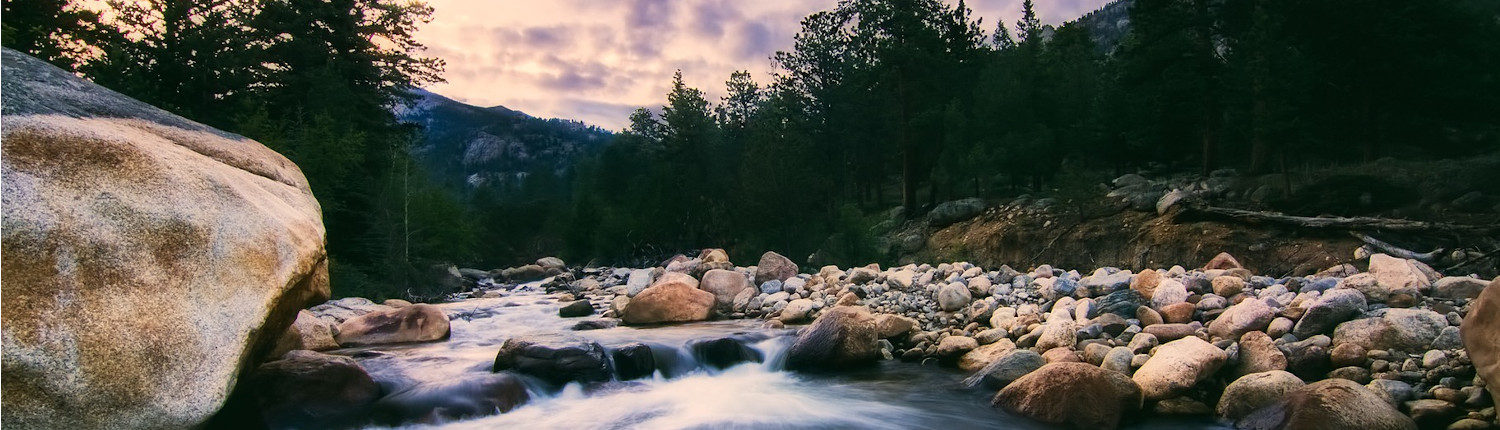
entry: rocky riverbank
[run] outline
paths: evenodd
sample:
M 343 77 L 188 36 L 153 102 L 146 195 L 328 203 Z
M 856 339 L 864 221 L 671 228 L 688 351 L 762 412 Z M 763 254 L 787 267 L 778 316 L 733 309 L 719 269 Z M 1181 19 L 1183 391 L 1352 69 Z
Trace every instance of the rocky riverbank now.
M 1494 376 L 1496 323 L 1485 317 L 1500 298 L 1500 283 L 1463 276 L 1443 276 L 1419 262 L 1375 254 L 1364 268 L 1341 264 L 1311 276 L 1276 278 L 1254 274 L 1226 253 L 1193 270 L 1179 266 L 1135 272 L 1105 267 L 1086 273 L 1043 265 L 1023 271 L 958 263 L 843 268 L 827 266 L 808 274 L 787 258 L 768 251 L 755 266 L 734 266 L 723 251 L 710 249 L 693 258 L 678 256 L 654 268 L 571 268 L 553 257 L 534 265 L 495 271 L 457 270 L 475 286 L 451 298 L 458 302 L 546 291 L 575 331 L 606 329 L 620 325 L 643 327 L 717 319 L 760 319 L 764 328 L 792 330 L 796 336 L 784 353 L 786 370 L 837 373 L 891 359 L 958 369 L 968 376 L 961 385 L 993 394 L 993 407 L 1050 424 L 1076 428 L 1111 428 L 1149 416 L 1208 415 L 1241 428 L 1494 428 L 1496 410 L 1484 376 Z M 636 377 L 654 372 L 649 353 L 613 348 L 565 336 L 513 337 L 500 347 L 493 369 L 559 383 L 607 381 L 624 369 Z M 381 306 L 362 299 L 342 299 L 312 308 L 295 326 L 315 325 L 341 345 L 444 338 L 448 326 L 412 322 L 428 306 L 389 301 Z M 692 353 L 717 367 L 767 358 L 731 339 L 691 344 Z M 510 395 L 506 410 L 525 400 Z M 443 313 L 429 309 L 430 320 Z

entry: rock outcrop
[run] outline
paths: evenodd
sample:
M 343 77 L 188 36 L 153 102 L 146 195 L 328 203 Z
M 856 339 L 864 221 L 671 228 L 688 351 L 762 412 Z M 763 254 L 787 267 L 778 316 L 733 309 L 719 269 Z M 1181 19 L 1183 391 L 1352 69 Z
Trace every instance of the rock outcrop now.
M 0 56 L 3 93 L 3 247 L 3 353 L 3 415 L 6 428 L 189 428 L 201 425 L 222 406 L 239 373 L 269 354 L 300 309 L 329 297 L 321 210 L 300 170 L 289 160 L 257 142 L 199 124 L 93 84 L 29 56 L 5 48 Z

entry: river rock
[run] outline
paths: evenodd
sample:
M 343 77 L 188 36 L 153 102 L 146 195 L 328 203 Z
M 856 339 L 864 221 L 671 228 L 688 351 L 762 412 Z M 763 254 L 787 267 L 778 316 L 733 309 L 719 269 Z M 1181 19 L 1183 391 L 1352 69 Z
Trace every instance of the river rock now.
M 790 301 L 782 310 L 777 319 L 785 323 L 792 323 L 801 322 L 807 320 L 813 309 L 814 304 L 812 300 L 806 299 L 796 299 Z
M 634 297 L 647 288 L 652 285 L 655 277 L 654 269 L 637 269 L 629 273 L 626 284 L 628 297 Z
M 746 289 L 754 289 L 746 275 L 731 270 L 715 269 L 703 273 L 699 288 L 715 295 L 714 307 L 722 312 L 731 312 L 735 310 L 735 299 Z
M 1196 336 L 1197 328 L 1190 324 L 1154 324 L 1143 329 L 1144 333 L 1153 334 L 1160 342 L 1169 342 L 1188 337 Z
M 1246 332 L 1255 331 L 1263 331 L 1275 317 L 1275 310 L 1268 306 L 1260 299 L 1248 299 L 1227 309 L 1209 324 L 1208 331 L 1212 337 L 1227 339 L 1236 339 Z
M 1096 273 L 1082 279 L 1077 286 L 1085 290 L 1085 295 L 1093 297 L 1103 295 L 1113 295 L 1122 291 L 1128 290 L 1134 293 L 1129 297 L 1117 297 L 1117 299 L 1130 298 L 1137 305 L 1144 303 L 1145 299 L 1140 293 L 1133 290 L 1129 290 L 1128 286 L 1133 278 L 1129 270 L 1112 273 Z M 1134 306 L 1129 308 L 1133 310 Z
M 586 300 L 577 300 L 563 306 L 559 309 L 559 316 L 564 318 L 581 317 L 591 315 L 594 313 L 594 309 L 590 301 L 585 299 Z
M 376 304 L 368 299 L 359 297 L 348 297 L 328 301 L 306 309 L 319 318 L 328 322 L 334 327 L 349 319 L 372 312 L 401 306 L 395 306 Z
M 955 282 L 946 285 L 940 288 L 937 293 L 936 299 L 940 308 L 944 311 L 956 311 L 962 309 L 972 301 L 972 297 L 967 287 L 961 283 Z
M 1359 319 L 1340 324 L 1334 331 L 1333 341 L 1335 345 L 1345 343 L 1354 343 L 1368 350 L 1378 349 L 1383 350 L 1395 349 L 1401 351 L 1412 352 L 1425 351 L 1447 325 L 1447 319 L 1443 315 L 1427 310 L 1390 308 L 1385 310 L 1384 317 Z
M 1190 294 L 1187 290 L 1185 285 L 1174 279 L 1161 279 L 1154 290 L 1151 299 L 1152 308 L 1164 310 L 1169 307 L 1179 304 L 1185 303 Z
M 838 306 L 824 312 L 811 324 L 801 331 L 787 353 L 787 368 L 793 370 L 839 369 L 872 363 L 880 357 L 880 350 L 877 344 L 878 336 L 874 319 L 866 308 L 850 306 Z
M 1260 430 L 1284 429 L 1291 430 L 1413 430 L 1417 428 L 1415 422 L 1359 384 L 1343 379 L 1329 379 L 1306 385 L 1292 391 L 1283 400 L 1255 411 L 1235 423 L 1238 429 Z
M 522 380 L 509 372 L 486 374 L 467 374 L 455 379 L 447 379 L 420 383 L 380 399 L 373 407 L 376 420 L 387 425 L 397 425 L 411 423 L 438 424 L 458 420 L 481 417 L 509 411 L 528 401 L 530 397 Z
M 739 340 L 731 337 L 722 337 L 710 339 L 690 341 L 688 347 L 699 362 L 714 369 L 724 369 L 742 363 L 751 362 L 758 363 L 763 360 L 763 356 L 759 351 L 749 347 Z
M 903 316 L 882 313 L 874 316 L 877 331 L 879 338 L 884 339 L 894 338 L 911 331 L 916 325 L 915 321 Z
M 1305 382 L 1290 373 L 1280 370 L 1273 370 L 1263 372 L 1247 374 L 1235 380 L 1225 388 L 1217 404 L 1216 412 L 1219 417 L 1231 420 L 1237 420 L 1263 407 L 1277 403 L 1289 393 L 1304 386 Z
M 1142 389 L 1123 375 L 1083 363 L 1051 363 L 1018 379 L 999 391 L 992 401 L 993 405 L 1012 413 L 1052 425 L 1088 429 L 1116 429 L 1122 417 L 1136 414 L 1142 408 Z
M 1160 313 L 1162 320 L 1167 323 L 1188 323 L 1192 321 L 1194 313 L 1196 310 L 1196 305 L 1192 303 L 1182 302 L 1168 305 L 1161 309 Z
M 715 301 L 715 294 L 697 289 L 698 282 L 690 276 L 679 273 L 671 272 L 665 274 L 653 285 L 632 298 L 620 317 L 625 324 L 644 324 L 700 321 L 708 319 Z
M 1118 346 L 1109 350 L 1101 361 L 1100 367 L 1107 370 L 1115 371 L 1128 376 L 1132 373 L 1132 362 L 1135 355 L 1130 348 L 1123 346 Z
M 617 378 L 622 381 L 632 380 L 651 376 L 656 370 L 656 364 L 653 352 L 649 346 L 638 342 L 632 342 L 618 347 L 610 351 Z
M 1098 312 L 1104 312 L 1113 313 L 1126 318 L 1135 318 L 1137 308 L 1148 304 L 1144 298 L 1136 291 L 1128 289 L 1123 289 L 1108 294 L 1102 298 L 1098 299 Z M 1098 315 L 1090 315 L 1087 317 L 1094 317 Z
M 1304 314 L 1294 327 L 1292 334 L 1300 339 L 1305 339 L 1315 335 L 1332 333 L 1334 328 L 1363 312 L 1367 305 L 1364 295 L 1355 290 L 1347 289 L 1332 289 L 1323 293 L 1319 299 L 1306 309 Z
M 555 385 L 560 385 L 570 382 L 599 382 L 610 380 L 609 358 L 600 344 L 579 337 L 563 334 L 538 334 L 510 338 L 503 343 L 491 369 L 496 372 L 509 370 L 534 376 Z
M 1077 340 L 1077 326 L 1073 320 L 1065 319 L 1048 321 L 1039 328 L 1040 334 L 1035 345 L 1035 349 L 1043 351 L 1054 348 L 1061 347 L 1073 347 Z
M 308 311 L 304 310 L 298 312 L 296 319 L 290 328 L 286 330 L 269 357 L 280 357 L 291 350 L 303 350 L 320 351 L 338 348 L 339 344 L 335 340 L 332 334 L 332 327 L 326 322 L 318 318 Z
M 1481 292 L 1471 306 L 1467 317 L 1463 320 L 1460 331 L 1462 342 L 1479 376 L 1487 382 L 1486 387 L 1490 393 L 1492 401 L 1500 398 L 1500 278 L 1496 278 Z
M 1162 276 L 1156 271 L 1152 269 L 1146 269 L 1134 276 L 1129 285 L 1132 290 L 1134 290 L 1147 300 L 1153 300 L 1154 293 L 1162 280 Z
M 1471 277 L 1463 276 L 1465 277 L 1444 277 L 1435 282 L 1432 289 L 1434 297 L 1450 299 L 1467 298 L 1471 299 L 1476 298 L 1488 283 L 1483 280 Z
M 3 244 L 4 312 L 0 312 L 0 362 L 4 362 L 0 402 L 6 428 L 189 428 L 201 426 L 223 404 L 239 374 L 270 353 L 302 308 L 329 298 L 322 212 L 298 166 L 260 143 L 185 119 L 94 84 L 25 54 L 5 48 L 0 55 L 3 89 L 3 212 L 0 240 Z
M 978 347 L 978 343 L 972 338 L 965 336 L 949 336 L 942 339 L 938 344 L 936 348 L 936 353 L 940 358 L 947 359 L 955 359 L 964 354 Z
M 957 367 L 962 370 L 968 372 L 974 372 L 980 370 L 997 359 L 1015 349 L 1015 344 L 1006 338 L 996 342 L 978 346 L 960 356 L 957 362 Z M 939 348 L 941 351 L 942 347 L 940 342 Z
M 370 407 L 381 395 L 381 387 L 352 358 L 301 350 L 288 352 L 282 359 L 260 365 L 242 384 L 242 389 L 251 394 L 263 422 L 267 427 L 275 429 L 300 428 L 325 428 L 350 426 L 366 415 Z
M 340 345 L 349 346 L 431 341 L 445 339 L 449 336 L 450 328 L 449 318 L 436 306 L 424 304 L 417 304 L 408 307 L 394 308 L 373 312 L 350 319 L 339 325 L 336 339 Z
M 1243 267 L 1233 256 L 1226 252 L 1221 252 L 1204 265 L 1202 269 L 1206 271 L 1209 270 L 1219 270 L 1238 269 Z
M 1243 375 L 1278 370 L 1286 370 L 1288 363 L 1287 358 L 1270 337 L 1263 332 L 1253 331 L 1243 335 L 1239 340 L 1239 362 L 1235 370 L 1235 375 Z
M 1196 337 L 1186 337 L 1181 339 L 1169 342 L 1158 347 L 1157 352 L 1131 377 L 1139 386 L 1147 399 L 1158 400 L 1173 397 L 1192 387 L 1200 381 L 1216 372 L 1228 359 L 1224 351 Z
M 1011 349 L 987 364 L 963 382 L 967 387 L 975 387 L 981 384 L 988 389 L 999 389 L 1049 363 L 1043 356 L 1033 351 L 1025 349 Z
M 1225 275 L 1213 278 L 1211 282 L 1213 293 L 1219 296 L 1228 298 L 1240 293 L 1245 289 L 1245 281 L 1238 277 Z
M 1379 288 L 1387 294 L 1407 293 L 1412 294 L 1425 290 L 1430 287 L 1432 281 L 1415 260 L 1401 259 L 1384 254 L 1378 253 L 1370 257 L 1368 272 L 1375 276 Z
M 789 259 L 774 252 L 768 251 L 761 256 L 755 272 L 754 279 L 755 284 L 759 285 L 773 280 L 778 281 L 784 281 L 794 276 L 798 273 L 799 269 L 797 265 Z

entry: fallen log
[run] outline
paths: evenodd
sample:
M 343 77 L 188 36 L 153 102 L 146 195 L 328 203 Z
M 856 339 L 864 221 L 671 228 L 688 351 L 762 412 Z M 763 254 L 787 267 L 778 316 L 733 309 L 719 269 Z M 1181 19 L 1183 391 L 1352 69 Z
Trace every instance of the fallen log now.
M 1440 256 L 1444 250 L 1442 247 L 1426 253 L 1419 253 L 1398 247 L 1365 234 L 1357 232 L 1351 231 L 1350 235 L 1364 242 L 1373 250 L 1393 256 L 1405 259 L 1412 259 L 1424 262 L 1429 264 L 1435 262 L 1438 256 Z
M 1379 231 L 1425 233 L 1489 234 L 1500 231 L 1500 224 L 1488 225 L 1463 225 L 1447 223 L 1373 217 L 1316 217 L 1294 216 L 1275 212 L 1257 211 L 1210 206 L 1197 202 L 1180 205 L 1184 213 L 1222 217 L 1253 224 L 1278 224 L 1309 228 L 1321 228 L 1342 229 L 1356 231 Z

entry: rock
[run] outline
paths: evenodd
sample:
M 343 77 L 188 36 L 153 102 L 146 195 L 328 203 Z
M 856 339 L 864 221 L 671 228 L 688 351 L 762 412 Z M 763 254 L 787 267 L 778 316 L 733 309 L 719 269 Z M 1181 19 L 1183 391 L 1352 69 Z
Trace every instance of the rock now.
M 1154 308 L 1164 310 L 1171 306 L 1185 303 L 1190 294 L 1187 290 L 1185 285 L 1178 281 L 1173 279 L 1162 279 L 1154 290 L 1154 294 L 1151 298 L 1151 303 Z
M 1430 350 L 1423 354 L 1422 361 L 1422 367 L 1428 369 L 1433 369 L 1448 363 L 1448 357 L 1445 352 L 1438 350 Z
M 1108 295 L 1112 296 L 1124 290 L 1128 290 L 1129 285 L 1133 278 L 1131 273 L 1127 271 L 1123 271 L 1110 274 L 1096 273 L 1081 280 L 1078 286 L 1086 291 L 1088 296 Z M 1131 290 L 1133 294 L 1129 296 L 1120 296 L 1115 299 L 1131 299 L 1137 306 L 1145 303 L 1144 297 L 1138 292 Z
M 1273 338 L 1279 338 L 1287 334 L 1291 333 L 1294 327 L 1294 322 L 1290 319 L 1283 317 L 1276 317 L 1268 327 L 1266 333 Z
M 1370 257 L 1369 268 L 1368 272 L 1376 278 L 1377 284 L 1384 294 L 1391 295 L 1402 293 L 1415 295 L 1431 286 L 1431 280 L 1417 264 L 1414 260 L 1409 260 L 1392 257 L 1385 254 L 1376 253 Z
M 956 363 L 958 368 L 967 372 L 973 372 L 978 371 L 1007 353 L 1016 349 L 1014 343 L 1007 339 L 1003 339 L 993 343 L 978 346 L 962 354 Z M 939 355 L 942 355 L 943 344 L 939 343 Z
M 532 264 L 518 267 L 504 269 L 501 273 L 501 277 L 510 282 L 527 282 L 539 280 L 547 276 L 547 271 L 539 265 Z
M 1158 345 L 1158 339 L 1153 335 L 1149 333 L 1140 333 L 1132 337 L 1128 345 L 1132 352 L 1137 353 L 1144 353 L 1149 351 Z
M 559 316 L 564 318 L 579 317 L 591 315 L 595 312 L 589 300 L 576 300 L 564 306 L 559 309 Z
M 910 289 L 914 284 L 916 274 L 909 270 L 902 269 L 893 271 L 887 276 L 887 283 L 896 289 L 904 291 Z
M 558 273 L 567 269 L 564 261 L 556 257 L 544 257 L 537 260 L 535 264 L 539 266 L 549 273 Z
M 1046 360 L 1040 355 L 1033 351 L 1024 349 L 1011 349 L 985 365 L 978 371 L 964 381 L 965 385 L 969 387 L 983 386 L 989 389 L 999 389 L 1047 364 Z
M 1463 344 L 1479 376 L 1487 382 L 1486 387 L 1492 399 L 1500 399 L 1500 278 L 1496 278 L 1483 290 L 1472 304 L 1467 316 L 1462 322 L 1460 333 Z
M 1076 338 L 1077 326 L 1072 320 L 1056 320 L 1047 322 L 1039 329 L 1041 333 L 1035 345 L 1035 349 L 1044 351 L 1052 348 L 1061 347 L 1073 347 L 1077 340 Z
M 1367 386 L 1373 394 L 1392 407 L 1397 407 L 1409 399 L 1415 397 L 1415 389 L 1409 384 L 1398 380 L 1378 379 L 1369 383 Z
M 1136 309 L 1136 318 L 1142 327 L 1160 324 L 1165 322 L 1164 316 L 1151 308 L 1146 306 L 1141 306 Z
M 594 319 L 590 320 L 579 321 L 569 328 L 575 331 L 580 331 L 604 329 L 613 328 L 618 326 L 618 321 L 611 319 Z
M 1294 430 L 1313 429 L 1344 430 L 1408 430 L 1417 428 L 1414 422 L 1364 387 L 1344 379 L 1329 379 L 1309 384 L 1292 391 L 1283 400 L 1252 413 L 1235 423 L 1237 428 L 1259 430 L 1282 429 Z
M 1383 317 L 1359 319 L 1343 323 L 1334 330 L 1333 344 L 1354 343 L 1368 350 L 1378 349 L 1383 350 L 1395 349 L 1401 351 L 1413 352 L 1426 350 L 1447 325 L 1447 319 L 1442 315 L 1428 310 L 1388 308 Z
M 304 310 L 298 312 L 297 316 L 291 327 L 286 330 L 269 357 L 280 357 L 292 350 L 303 350 L 320 351 L 339 348 L 338 344 L 334 339 L 331 326 L 308 311 Z
M 879 274 L 879 268 L 861 267 L 851 269 L 848 273 L 848 281 L 853 284 L 863 284 L 868 283 L 876 279 Z
M 1127 376 L 1131 374 L 1132 368 L 1131 364 L 1135 354 L 1129 347 L 1119 346 L 1110 349 L 1101 362 L 1100 367 L 1104 369 L 1118 372 Z
M 1071 347 L 1060 347 L 1047 350 L 1041 355 L 1048 363 L 1071 362 L 1083 362 L 1083 360 L 1076 351 L 1072 350 Z
M 1209 270 L 1224 270 L 1242 268 L 1243 267 L 1233 256 L 1226 252 L 1221 252 L 1211 259 L 1202 269 L 1206 271 Z
M 1143 329 L 1144 333 L 1152 334 L 1159 340 L 1163 342 L 1169 342 L 1188 337 L 1193 337 L 1196 333 L 1197 329 L 1192 325 L 1188 324 L 1154 324 Z
M 270 428 L 307 428 L 344 427 L 354 425 L 368 412 L 369 408 L 381 395 L 381 387 L 351 358 L 301 350 L 288 352 L 282 359 L 263 364 L 254 370 L 241 385 L 253 400 L 264 424 Z
M 1097 300 L 1099 312 L 1106 312 L 1116 314 L 1126 318 L 1136 318 L 1136 309 L 1147 304 L 1145 300 L 1138 292 L 1128 289 L 1122 289 L 1109 294 Z M 1089 315 L 1090 318 L 1098 315 Z
M 714 269 L 703 274 L 698 288 L 713 294 L 715 298 L 713 307 L 724 313 L 732 313 L 735 309 L 735 299 L 746 289 L 754 289 L 749 280 L 744 274 L 730 270 Z
M 778 281 L 784 281 L 796 275 L 799 270 L 798 266 L 789 259 L 774 252 L 768 251 L 762 255 L 755 272 L 754 279 L 755 284 L 759 285 L 773 280 Z
M 1366 349 L 1355 343 L 1343 343 L 1334 347 L 1330 352 L 1330 361 L 1332 365 L 1336 367 L 1359 366 L 1364 366 L 1366 359 Z
M 807 320 L 813 309 L 813 301 L 808 299 L 796 299 L 789 302 L 782 310 L 777 319 L 785 323 L 793 323 Z
M 1164 322 L 1181 324 L 1191 322 L 1196 308 L 1196 304 L 1183 302 L 1169 305 L 1161 309 L 1160 315 Z
M 967 286 L 972 297 L 982 297 L 990 295 L 991 291 L 993 287 L 991 282 L 986 276 L 976 276 L 968 280 Z
M 1192 387 L 1197 383 L 1217 371 L 1228 359 L 1224 351 L 1196 337 L 1186 337 L 1181 339 L 1169 342 L 1158 347 L 1157 351 L 1132 377 L 1147 399 L 1158 400 L 1173 397 Z
M 397 299 L 387 299 L 382 302 L 383 305 L 391 307 L 401 307 L 410 306 L 413 304 L 407 300 Z
M 1263 331 L 1275 317 L 1275 311 L 1267 305 L 1260 299 L 1248 299 L 1227 309 L 1209 324 L 1208 331 L 1214 337 L 1228 339 L 1236 339 L 1246 332 L 1255 331 Z
M 390 425 L 418 422 L 429 424 L 438 424 L 450 421 L 481 417 L 509 411 L 528 401 L 530 397 L 522 380 L 509 372 L 488 374 L 466 374 L 458 379 L 432 381 L 418 384 L 380 399 L 374 406 L 377 421 Z
M 618 347 L 610 352 L 615 370 L 615 374 L 620 381 L 627 381 L 652 376 L 656 370 L 655 356 L 649 346 L 638 342 L 632 342 Z
M 874 319 L 865 308 L 850 306 L 840 306 L 827 310 L 810 325 L 801 331 L 787 353 L 787 369 L 795 370 L 841 369 L 872 363 L 880 357 L 880 350 L 877 344 L 878 337 Z
M 1318 334 L 1330 334 L 1334 328 L 1363 312 L 1367 305 L 1364 295 L 1354 290 L 1344 289 L 1335 289 L 1324 292 L 1320 298 L 1308 308 L 1291 333 L 1302 340 Z
M 653 282 L 655 276 L 653 269 L 638 269 L 630 272 L 626 283 L 627 291 L 626 295 L 632 298 L 650 286 Z
M 1219 417 L 1231 420 L 1237 420 L 1259 409 L 1276 403 L 1284 398 L 1287 394 L 1304 386 L 1304 381 L 1281 369 L 1244 375 L 1230 383 L 1224 390 L 1217 404 L 1216 412 Z
M 610 379 L 609 357 L 598 343 L 574 336 L 563 334 L 539 334 L 514 337 L 506 340 L 497 354 L 491 371 L 497 372 L 509 370 L 534 376 L 555 385 L 560 385 L 570 382 L 602 382 Z
M 1450 299 L 1467 298 L 1472 299 L 1478 297 L 1480 293 L 1488 283 L 1483 280 L 1470 277 L 1443 277 L 1433 284 L 1433 297 Z
M 714 369 L 724 369 L 742 363 L 752 362 L 757 363 L 762 362 L 763 357 L 760 352 L 745 345 L 740 340 L 728 337 L 722 337 L 705 340 L 696 340 L 688 343 L 688 347 L 693 353 L 698 362 Z
M 1287 370 L 1306 380 L 1322 378 L 1330 367 L 1329 354 L 1329 337 L 1322 335 L 1318 335 L 1302 341 L 1287 343 L 1281 348 L 1287 359 Z
M 927 222 L 931 228 L 940 228 L 974 217 L 983 211 L 986 207 L 984 200 L 977 198 L 969 198 L 937 204 L 927 215 Z
M 1020 378 L 999 391 L 992 401 L 993 405 L 1012 413 L 1051 425 L 1092 429 L 1116 429 L 1122 417 L 1136 414 L 1142 408 L 1142 391 L 1129 377 L 1082 363 L 1052 363 Z
M 937 355 L 941 358 L 948 359 L 953 359 L 978 347 L 978 343 L 972 338 L 964 336 L 948 336 L 939 341 L 936 350 Z
M 1239 340 L 1239 363 L 1234 371 L 1237 376 L 1276 370 L 1286 370 L 1288 362 L 1287 358 L 1270 337 L 1261 332 L 1254 331 L 1244 334 Z
M 257 142 L 199 124 L 106 89 L 16 51 L 5 49 L 0 56 L 3 80 L 3 229 L 4 312 L 0 314 L 4 387 L 0 402 L 7 428 L 198 428 L 223 404 L 237 376 L 270 353 L 302 308 L 329 298 L 322 212 L 300 169 L 289 160 Z
M 740 291 L 734 298 L 731 307 L 732 312 L 742 312 L 748 307 L 750 302 L 759 292 L 757 289 L 749 288 Z
M 690 276 L 680 273 L 670 272 L 665 274 L 653 285 L 647 288 L 632 298 L 620 317 L 625 324 L 644 324 L 701 321 L 709 318 L 716 298 L 714 294 L 697 289 L 698 282 Z
M 875 314 L 874 319 L 879 339 L 886 339 L 896 337 L 909 332 L 915 327 L 916 322 L 907 317 L 889 314 Z
M 952 312 L 962 309 L 972 301 L 972 297 L 967 287 L 961 283 L 954 282 L 946 285 L 940 288 L 937 293 L 936 299 L 941 310 Z
M 1129 322 L 1120 316 L 1110 313 L 1105 313 L 1096 318 L 1091 321 L 1091 325 L 1097 325 L 1106 333 L 1113 337 L 1119 336 L 1132 325 Z
M 1162 195 L 1161 199 L 1158 199 L 1155 205 L 1156 211 L 1158 215 L 1165 215 L 1170 208 L 1176 205 L 1189 195 L 1188 193 L 1177 189 L 1175 189 Z
M 1245 289 L 1245 281 L 1238 277 L 1232 276 L 1217 276 L 1211 281 L 1212 287 L 1212 291 L 1219 296 L 1228 298 L 1240 293 Z
M 417 304 L 408 307 L 394 308 L 369 313 L 347 320 L 338 326 L 337 343 L 346 346 L 431 341 L 445 339 L 449 336 L 450 325 L 448 317 L 437 307 L 424 304 Z
M 1162 276 L 1152 269 L 1145 269 L 1135 276 L 1130 283 L 1130 288 L 1138 293 L 1147 300 L 1152 300 L 1155 291 L 1162 280 Z
M 1412 419 L 1424 428 L 1432 428 L 1441 427 L 1451 423 L 1460 411 L 1454 404 L 1443 400 L 1435 399 L 1421 399 L 1407 402 L 1406 406 Z

